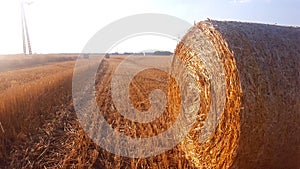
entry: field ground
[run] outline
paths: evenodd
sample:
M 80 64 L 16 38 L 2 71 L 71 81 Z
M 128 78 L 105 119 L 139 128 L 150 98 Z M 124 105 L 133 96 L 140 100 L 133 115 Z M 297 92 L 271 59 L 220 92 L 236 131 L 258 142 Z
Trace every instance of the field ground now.
M 42 54 L 44 55 L 39 54 L 27 55 L 20 54 L 18 55 L 0 55 L 0 72 L 8 71 L 10 70 L 14 71 L 14 70 L 40 66 L 51 64 L 59 62 L 75 60 L 79 56 L 75 54 L 56 55 L 54 54 Z
M 52 62 L 43 62 L 42 66 L 38 64 L 12 71 L 8 69 L 0 73 L 0 104 L 0 166 L 4 166 L 4 168 L 193 168 L 192 164 L 186 160 L 183 153 L 177 146 L 170 150 L 162 154 L 147 158 L 128 158 L 122 157 L 112 154 L 98 146 L 90 139 L 82 128 L 77 118 L 72 101 L 72 80 L 73 70 L 75 63 L 74 59 L 69 59 Z M 113 73 L 124 57 L 120 56 L 113 56 L 108 59 L 103 59 L 99 67 L 96 79 L 96 98 L 99 109 L 103 114 L 108 123 L 114 130 L 126 135 L 133 137 L 150 137 L 162 132 L 172 125 L 176 116 L 168 113 L 168 106 L 164 111 L 163 116 L 150 123 L 140 124 L 129 120 L 120 115 L 113 103 L 111 93 L 111 89 L 110 85 Z M 150 108 L 149 94 L 151 90 L 159 88 L 165 93 L 168 91 L 168 85 L 170 78 L 166 73 L 156 69 L 150 69 L 138 73 L 131 82 L 129 87 L 130 99 L 136 109 L 143 111 Z M 91 123 L 89 133 L 93 132 L 98 135 L 97 130 Z M 86 70 L 83 66 L 82 71 Z

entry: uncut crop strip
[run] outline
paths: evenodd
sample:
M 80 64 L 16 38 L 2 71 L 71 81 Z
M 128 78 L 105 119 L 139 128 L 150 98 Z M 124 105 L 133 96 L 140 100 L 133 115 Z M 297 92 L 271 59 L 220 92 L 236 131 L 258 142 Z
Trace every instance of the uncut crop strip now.
M 9 157 L 11 145 L 15 142 L 20 141 L 22 137 L 35 130 L 40 126 L 43 121 L 44 113 L 49 112 L 55 111 L 56 107 L 61 105 L 70 100 L 71 92 L 71 82 L 73 69 L 70 67 L 54 74 L 47 74 L 47 76 L 39 78 L 40 79 L 29 81 L 25 80 L 23 84 L 16 85 L 9 88 L 4 91 L 1 95 L 0 102 L 1 102 L 0 109 L 0 120 L 4 130 L 0 133 L 1 147 L 1 151 L 0 149 L 2 159 L 6 161 L 1 161 L 1 163 L 6 163 L 8 159 Z M 69 63 L 70 65 L 75 64 L 73 62 Z
M 10 88 L 13 88 L 17 86 L 21 86 L 28 83 L 33 82 L 31 81 L 36 81 L 50 75 L 52 75 L 57 73 L 62 72 L 68 69 L 72 69 L 74 67 L 75 61 L 69 61 L 67 62 L 57 63 L 49 65 L 40 66 L 31 68 L 16 70 L 12 71 L 0 72 L 0 94 L 3 93 Z

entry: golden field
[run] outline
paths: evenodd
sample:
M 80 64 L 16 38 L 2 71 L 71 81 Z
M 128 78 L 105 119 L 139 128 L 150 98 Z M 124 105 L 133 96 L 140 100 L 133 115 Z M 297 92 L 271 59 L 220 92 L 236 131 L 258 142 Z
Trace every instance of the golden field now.
M 97 145 L 90 139 L 82 128 L 77 118 L 72 102 L 72 78 L 75 61 L 58 61 L 56 62 L 43 64 L 43 66 L 37 66 L 19 69 L 12 71 L 4 71 L 0 73 L 0 93 L 1 97 L 0 114 L 0 120 L 1 124 L 0 133 L 0 165 L 10 168 L 125 168 L 165 168 L 169 167 L 178 168 L 192 168 L 193 166 L 190 162 L 185 159 L 183 152 L 176 147 L 160 155 L 147 158 L 136 158 L 136 159 L 121 157 L 108 152 Z M 121 116 L 114 106 L 111 96 L 111 89 L 110 85 L 112 76 L 118 65 L 124 58 L 124 56 L 113 56 L 108 59 L 103 59 L 99 67 L 96 79 L 96 97 L 98 106 L 107 121 L 114 130 L 126 135 L 133 137 L 150 137 L 160 133 L 168 129 L 172 124 L 176 117 L 168 113 L 169 109 L 167 108 L 163 111 L 163 116 L 150 123 L 140 124 L 131 121 Z M 141 111 L 144 111 L 150 108 L 149 94 L 152 89 L 160 89 L 166 94 L 169 89 L 169 75 L 157 69 L 148 69 L 137 74 L 131 82 L 129 88 L 130 94 L 130 98 L 135 108 Z M 89 132 L 95 132 L 95 134 L 101 134 L 91 125 Z M 82 67 L 82 72 L 86 69 Z

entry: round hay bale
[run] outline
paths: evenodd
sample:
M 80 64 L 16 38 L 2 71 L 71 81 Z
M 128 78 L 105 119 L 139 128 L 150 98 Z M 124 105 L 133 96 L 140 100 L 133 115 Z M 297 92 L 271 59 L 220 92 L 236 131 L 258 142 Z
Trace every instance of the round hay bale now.
M 186 158 L 200 168 L 300 168 L 300 162 L 300 75 L 300 28 L 250 23 L 210 21 L 201 22 L 192 27 L 176 47 L 175 56 L 183 61 L 191 76 L 196 80 L 200 94 L 200 109 L 197 115 L 197 119 L 187 137 L 180 143 L 180 147 L 185 153 Z M 180 69 L 179 63 L 174 58 L 172 71 L 178 74 L 185 83 L 189 84 L 186 73 Z M 176 83 L 170 83 L 169 99 L 178 99 L 180 95 L 172 91 Z

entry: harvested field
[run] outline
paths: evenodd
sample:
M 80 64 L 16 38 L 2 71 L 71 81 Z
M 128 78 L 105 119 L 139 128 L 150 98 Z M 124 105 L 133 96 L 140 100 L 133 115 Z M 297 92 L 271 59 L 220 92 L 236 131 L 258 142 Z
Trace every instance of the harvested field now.
M 155 61 L 163 67 L 168 67 L 176 78 L 158 68 L 150 68 L 140 71 L 130 80 L 129 72 L 140 67 L 142 63 L 150 62 L 146 56 L 136 56 L 121 73 L 117 71 L 127 56 L 120 56 L 80 58 L 82 65 L 65 58 L 54 61 L 45 60 L 30 65 L 23 64 L 4 68 L 0 73 L 0 167 L 5 168 L 244 168 L 279 168 L 296 169 L 300 167 L 300 96 L 300 55 L 300 33 L 299 28 L 285 27 L 248 23 L 208 21 L 203 21 L 192 27 L 175 49 L 175 57 L 169 62 L 167 56 L 157 56 Z M 115 155 L 97 143 L 104 143 L 110 148 L 119 149 L 119 145 L 108 137 L 119 133 L 130 138 L 147 139 L 163 133 L 173 126 L 181 116 L 188 120 L 195 117 L 196 121 L 172 134 L 182 135 L 181 131 L 188 127 L 188 133 L 180 143 L 158 155 L 143 157 L 142 152 L 133 158 Z M 131 120 L 121 114 L 120 107 L 129 112 L 153 110 L 155 115 L 160 112 L 160 116 L 154 117 L 142 113 L 135 116 L 138 120 L 144 115 L 153 121 L 142 123 Z M 74 76 L 75 72 L 80 74 L 78 81 L 81 86 L 79 94 L 88 94 L 95 97 L 95 106 L 83 97 L 81 101 L 74 99 Z M 166 137 L 154 146 L 146 142 L 141 145 L 154 153 L 173 137 Z M 95 80 L 89 87 L 85 82 L 89 77 L 85 76 L 97 62 L 101 61 L 95 72 Z M 105 120 L 113 132 L 99 132 L 99 124 L 103 124 Z M 79 114 L 74 105 L 79 102 L 87 110 L 87 114 Z M 133 108 L 127 108 L 121 90 L 127 91 L 129 95 L 128 99 Z M 150 92 L 160 88 L 160 94 L 167 96 L 165 100 Z M 162 113 L 153 103 L 163 108 Z M 118 99 L 121 103 L 117 109 L 116 103 Z M 194 112 L 195 116 L 189 116 L 189 112 Z M 130 81 L 127 87 L 123 81 Z M 197 93 L 196 97 L 188 91 Z M 140 147 L 131 146 L 139 151 Z M 101 114 L 105 119 L 99 119 Z M 74 73 L 74 66 L 78 66 Z M 115 76 L 120 79 L 114 81 Z M 179 112 L 183 109 L 183 115 Z
M 193 164 L 188 161 L 184 156 L 183 152 L 176 147 L 160 155 L 147 158 L 128 158 L 115 155 L 103 149 L 93 142 L 86 134 L 78 120 L 72 103 L 71 96 L 72 72 L 65 74 L 58 72 L 48 76 L 45 69 L 45 77 L 36 80 L 40 85 L 36 86 L 32 85 L 34 81 L 29 83 L 32 88 L 27 89 L 22 96 L 18 97 L 18 103 L 14 104 L 10 103 L 14 107 L 10 109 L 12 113 L 10 121 L 4 114 L 10 112 L 6 109 L 1 109 L 1 120 L 5 133 L 1 133 L 2 148 L 1 152 L 3 157 L 1 163 L 6 168 L 103 168 L 166 168 L 170 167 L 177 168 L 193 168 Z M 104 59 L 99 67 L 96 84 L 97 88 L 97 101 L 99 108 L 110 124 L 112 128 L 121 133 L 134 137 L 149 137 L 163 131 L 172 124 L 172 118 L 167 119 L 170 113 L 165 112 L 163 117 L 150 124 L 142 124 L 134 123 L 120 116 L 114 107 L 112 102 L 110 85 L 111 79 L 115 69 L 124 57 L 112 57 L 109 59 Z M 149 90 L 155 88 L 161 88 L 164 92 L 168 91 L 169 83 L 161 79 L 167 79 L 168 75 L 156 69 L 153 69 L 139 73 L 131 83 L 132 101 L 137 109 L 144 110 L 148 108 L 150 104 L 148 98 Z M 74 62 L 58 63 L 58 65 L 66 63 L 64 72 L 68 72 L 73 67 Z M 43 85 L 42 80 L 52 78 L 54 83 L 48 83 Z M 98 135 L 97 130 L 92 124 L 88 132 L 93 132 Z M 41 90 L 44 90 L 41 96 L 34 94 Z M 18 129 L 11 126 L 15 121 L 19 121 L 15 125 Z M 17 87 L 13 86 L 4 93 L 16 88 Z M 33 102 L 28 106 L 23 104 Z M 30 101 L 28 100 L 31 98 L 37 98 Z M 29 73 L 31 69 L 24 71 Z M 148 85 L 142 85 L 141 81 Z M 25 82 L 22 87 L 27 86 Z M 52 64 L 53 68 L 57 66 Z M 25 100 L 19 99 L 26 98 Z

